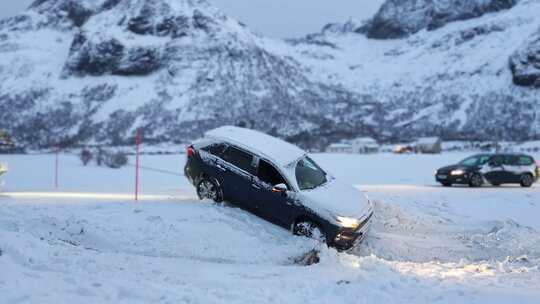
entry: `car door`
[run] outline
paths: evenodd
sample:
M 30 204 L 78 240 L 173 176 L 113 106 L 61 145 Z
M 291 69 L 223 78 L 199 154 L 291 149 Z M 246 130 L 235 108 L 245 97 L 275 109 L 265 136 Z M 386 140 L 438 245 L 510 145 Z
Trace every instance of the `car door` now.
M 294 217 L 295 217 L 299 207 L 294 204 L 290 196 L 289 196 L 291 192 L 287 193 L 273 191 L 274 186 L 281 184 L 285 184 L 290 191 L 291 189 L 290 184 L 276 168 L 275 166 L 268 161 L 261 159 L 258 162 L 256 178 L 253 180 L 251 192 L 252 201 L 256 203 L 258 207 L 258 212 L 260 216 L 280 226 L 287 227 Z
M 504 156 L 502 155 L 493 155 L 489 160 L 485 168 L 484 176 L 490 183 L 499 184 L 504 183 Z
M 521 169 L 519 165 L 519 160 L 517 156 L 518 155 L 505 155 L 504 160 L 504 165 L 503 163 L 504 170 L 502 178 L 504 179 L 504 183 L 519 183 L 520 181 L 521 173 Z
M 255 204 L 251 204 L 250 197 L 251 184 L 254 177 L 253 173 L 255 172 L 254 161 L 253 155 L 235 146 L 229 145 L 224 152 L 222 159 L 217 161 L 216 166 L 221 172 L 222 179 L 221 184 L 225 199 L 245 209 L 252 211 L 256 208 Z

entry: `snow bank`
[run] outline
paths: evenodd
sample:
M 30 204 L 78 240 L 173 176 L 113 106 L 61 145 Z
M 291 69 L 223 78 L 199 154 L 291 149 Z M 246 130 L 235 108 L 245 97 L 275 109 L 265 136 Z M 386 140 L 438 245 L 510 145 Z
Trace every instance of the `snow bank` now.
M 364 246 L 349 253 L 340 253 L 291 234 L 248 213 L 230 206 L 197 201 L 193 191 L 183 177 L 143 171 L 143 192 L 149 198 L 137 204 L 125 197 L 106 199 L 77 198 L 76 193 L 66 197 L 21 195 L 30 190 L 52 190 L 49 175 L 54 158 L 49 155 L 5 156 L 10 166 L 5 193 L 0 198 L 0 303 L 54 303 L 63 302 L 86 303 L 277 303 L 434 303 L 537 303 L 540 296 L 540 249 L 538 215 L 540 211 L 540 186 L 527 189 L 512 187 L 471 189 L 463 187 L 439 188 L 427 176 L 436 165 L 463 158 L 465 154 L 419 155 L 387 155 L 324 155 L 313 156 L 338 176 L 349 177 L 350 184 L 356 184 L 377 203 L 375 222 Z M 133 172 L 131 168 L 116 170 L 93 167 L 82 168 L 73 156 L 61 155 L 62 191 L 129 193 Z M 143 165 L 170 170 L 183 164 L 182 155 L 148 156 L 142 158 Z M 293 260 L 314 248 L 320 249 L 320 264 L 307 267 L 296 265 Z M 408 170 L 409 179 L 405 180 L 396 168 Z

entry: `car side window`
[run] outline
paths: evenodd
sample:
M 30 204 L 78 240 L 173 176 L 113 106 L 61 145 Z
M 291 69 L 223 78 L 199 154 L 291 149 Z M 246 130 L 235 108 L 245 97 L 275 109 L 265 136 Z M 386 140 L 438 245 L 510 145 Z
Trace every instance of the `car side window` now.
M 497 155 L 490 158 L 492 159 L 489 160 L 489 164 L 494 166 L 498 166 L 502 165 L 504 161 L 504 157 L 501 155 Z
M 233 165 L 249 173 L 253 173 L 254 169 L 252 165 L 253 160 L 253 156 L 250 154 L 231 146 L 228 146 L 223 155 L 223 159 Z
M 487 163 L 489 160 L 489 156 L 482 156 L 479 161 L 479 165 L 483 165 Z
M 204 150 L 215 156 L 220 157 L 220 158 L 223 157 L 223 153 L 225 150 L 226 149 L 226 145 L 224 144 L 213 144 L 209 146 L 202 149 Z
M 517 166 L 518 164 L 518 157 L 515 155 L 506 155 L 504 158 L 504 164 L 508 166 Z
M 518 165 L 523 166 L 529 166 L 533 164 L 533 159 L 531 157 L 527 156 L 519 156 L 518 161 Z
M 269 163 L 263 160 L 260 160 L 257 175 L 258 178 L 262 181 L 273 186 L 280 184 L 287 184 L 287 182 L 286 181 L 276 168 Z
M 512 155 L 506 155 L 504 156 L 504 160 L 503 164 L 506 165 L 511 166 L 516 164 L 515 157 Z

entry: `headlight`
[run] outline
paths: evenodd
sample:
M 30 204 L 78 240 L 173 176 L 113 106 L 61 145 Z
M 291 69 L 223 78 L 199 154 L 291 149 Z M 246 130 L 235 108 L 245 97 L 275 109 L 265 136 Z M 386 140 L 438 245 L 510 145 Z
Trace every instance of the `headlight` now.
M 336 218 L 342 227 L 355 229 L 356 228 L 358 227 L 360 223 L 358 219 L 346 217 L 344 217 L 339 216 Z
M 451 171 L 451 175 L 456 176 L 460 175 L 464 175 L 466 172 L 464 170 L 458 169 L 459 170 L 455 170 Z

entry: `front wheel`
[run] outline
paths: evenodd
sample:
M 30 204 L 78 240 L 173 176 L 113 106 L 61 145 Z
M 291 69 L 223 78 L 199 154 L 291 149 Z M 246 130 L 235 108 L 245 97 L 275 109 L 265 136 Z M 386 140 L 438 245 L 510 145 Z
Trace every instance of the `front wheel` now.
M 197 192 L 199 199 L 203 200 L 204 199 L 209 199 L 219 203 L 223 200 L 220 187 L 217 183 L 209 179 L 202 179 L 197 186 Z
M 483 184 L 483 178 L 480 174 L 476 173 L 471 176 L 469 184 L 470 187 L 481 187 Z
M 534 181 L 532 175 L 528 174 L 524 174 L 521 176 L 520 183 L 522 187 L 531 187 Z
M 321 242 L 325 242 L 326 238 L 324 233 L 322 229 L 316 224 L 310 221 L 301 221 L 303 222 L 296 223 L 293 229 L 293 233 L 296 235 L 307 237 Z
M 447 187 L 451 187 L 452 185 L 452 183 L 448 182 L 441 182 L 442 186 Z

